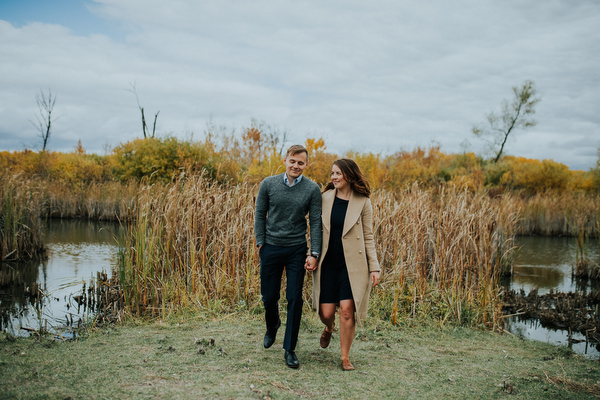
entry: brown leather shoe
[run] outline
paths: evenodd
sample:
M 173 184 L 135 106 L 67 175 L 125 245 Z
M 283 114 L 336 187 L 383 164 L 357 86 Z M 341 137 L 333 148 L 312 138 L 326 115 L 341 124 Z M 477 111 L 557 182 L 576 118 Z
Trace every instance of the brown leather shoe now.
M 350 371 L 355 369 L 353 365 L 352 364 L 349 359 L 344 360 L 343 358 L 342 363 L 342 370 L 346 371 Z
M 331 330 L 332 331 L 327 331 L 327 328 L 325 328 L 320 338 L 320 345 L 322 348 L 326 348 L 329 346 L 334 329 L 334 325 Z

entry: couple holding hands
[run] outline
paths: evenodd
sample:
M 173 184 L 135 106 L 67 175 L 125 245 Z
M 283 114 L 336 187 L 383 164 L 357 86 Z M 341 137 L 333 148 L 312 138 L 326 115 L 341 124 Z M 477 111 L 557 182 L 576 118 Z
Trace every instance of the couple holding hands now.
M 255 237 L 260 256 L 261 294 L 265 310 L 266 332 L 264 338 L 264 348 L 273 346 L 281 322 L 278 307 L 283 270 L 286 274 L 287 319 L 283 344 L 285 361 L 289 368 L 299 368 L 299 362 L 295 352 L 299 332 L 303 302 L 302 297 L 304 277 L 307 270 L 313 273 L 312 307 L 317 310 L 325 327 L 320 338 L 320 347 L 328 348 L 335 325 L 335 311 L 339 305 L 339 329 L 342 369 L 346 371 L 355 369 L 348 356 L 354 336 L 356 323 L 366 318 L 370 289 L 379 283 L 380 269 L 375 250 L 372 227 L 372 208 L 370 200 L 370 186 L 357 164 L 351 159 L 338 159 L 332 164 L 331 180 L 325 187 L 322 194 L 318 185 L 302 175 L 308 164 L 308 151 L 302 145 L 294 145 L 289 148 L 284 159 L 285 173 L 268 177 L 261 183 L 256 201 L 255 224 Z M 307 244 L 307 213 L 310 227 L 310 253 Z

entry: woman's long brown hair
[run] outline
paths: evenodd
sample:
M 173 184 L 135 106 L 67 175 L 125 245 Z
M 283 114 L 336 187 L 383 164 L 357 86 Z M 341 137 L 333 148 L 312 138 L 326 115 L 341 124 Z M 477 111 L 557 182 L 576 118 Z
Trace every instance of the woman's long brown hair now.
M 371 192 L 370 185 L 368 181 L 354 160 L 346 158 L 342 158 L 333 162 L 333 164 L 339 167 L 345 179 L 350 185 L 352 190 L 357 193 L 364 196 L 369 197 Z M 333 182 L 329 181 L 322 192 L 334 189 Z

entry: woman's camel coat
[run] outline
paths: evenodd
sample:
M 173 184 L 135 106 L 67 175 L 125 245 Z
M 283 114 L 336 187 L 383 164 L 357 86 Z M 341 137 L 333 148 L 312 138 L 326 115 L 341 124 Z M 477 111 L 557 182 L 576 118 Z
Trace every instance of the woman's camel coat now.
M 374 243 L 372 225 L 372 206 L 369 198 L 358 194 L 352 191 L 345 218 L 342 239 L 343 249 L 355 305 L 357 321 L 360 325 L 361 320 L 366 318 L 371 287 L 370 272 L 380 271 L 380 266 L 378 262 Z M 329 243 L 331 224 L 331 214 L 336 192 L 335 188 L 322 194 L 322 225 L 323 229 L 321 255 L 318 267 L 313 273 L 313 308 L 318 311 L 321 287 L 320 282 L 322 262 L 325 258 Z

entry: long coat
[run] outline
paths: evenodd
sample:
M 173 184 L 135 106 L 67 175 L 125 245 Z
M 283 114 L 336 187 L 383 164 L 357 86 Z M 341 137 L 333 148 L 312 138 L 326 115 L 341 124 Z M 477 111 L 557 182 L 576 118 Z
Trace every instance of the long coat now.
M 376 254 L 373 235 L 372 205 L 369 198 L 358 194 L 352 191 L 345 218 L 342 236 L 342 244 L 355 306 L 357 321 L 360 325 L 362 319 L 366 318 L 371 287 L 370 272 L 381 270 Z M 322 230 L 323 228 L 321 255 L 318 267 L 313 273 L 313 292 L 312 301 L 314 309 L 318 311 L 321 286 L 321 268 L 328 249 L 330 234 L 332 209 L 337 190 L 333 189 L 322 194 Z

